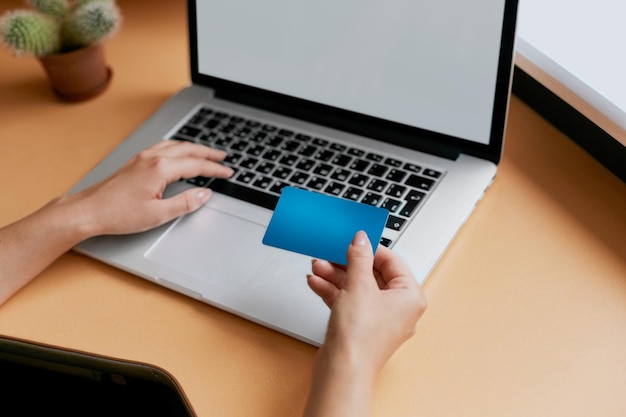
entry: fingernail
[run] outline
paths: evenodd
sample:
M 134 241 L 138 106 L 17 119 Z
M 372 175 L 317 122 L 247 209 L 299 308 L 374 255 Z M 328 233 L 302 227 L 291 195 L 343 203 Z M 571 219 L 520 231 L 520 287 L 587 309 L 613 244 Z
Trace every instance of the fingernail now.
M 200 190 L 197 194 L 197 197 L 200 203 L 203 204 L 207 202 L 211 194 L 211 192 L 210 190 L 202 189 L 204 190 Z
M 366 246 L 370 243 L 369 242 L 367 235 L 364 231 L 358 231 L 355 236 L 352 243 L 355 245 L 360 246 Z

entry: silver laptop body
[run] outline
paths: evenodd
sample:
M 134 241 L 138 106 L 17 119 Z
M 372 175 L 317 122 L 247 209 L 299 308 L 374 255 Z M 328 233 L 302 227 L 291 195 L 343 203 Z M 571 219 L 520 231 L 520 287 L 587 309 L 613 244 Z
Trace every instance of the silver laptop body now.
M 517 0 L 470 2 L 462 0 L 416 2 L 412 0 L 368 1 L 347 0 L 296 2 L 290 0 L 188 1 L 192 84 L 170 98 L 144 123 L 75 186 L 72 192 L 84 189 L 111 174 L 137 152 L 165 137 L 204 143 L 217 146 L 234 131 L 213 135 L 206 126 L 218 123 L 217 116 L 239 123 L 236 132 L 247 126 L 284 134 L 274 154 L 282 152 L 292 137 L 328 147 L 308 156 L 319 168 L 324 149 L 337 158 L 341 152 L 356 165 L 356 159 L 369 159 L 369 167 L 388 164 L 383 180 L 404 169 L 413 187 L 425 187 L 409 218 L 387 228 L 384 241 L 405 259 L 421 284 L 493 180 L 502 149 L 512 71 Z M 264 156 L 271 154 L 262 143 L 241 147 L 241 159 L 259 161 L 249 167 L 249 178 L 243 178 L 244 167 L 232 179 L 215 186 L 213 196 L 202 209 L 151 231 L 127 236 L 102 236 L 81 243 L 75 250 L 166 287 L 314 345 L 323 342 L 329 310 L 308 287 L 305 278 L 310 269 L 310 258 L 262 245 L 261 241 L 278 195 L 265 199 L 255 188 L 285 185 L 299 170 L 294 167 L 289 176 L 277 178 L 277 169 L 261 171 Z M 362 196 L 381 195 L 379 205 L 408 198 L 366 188 L 375 182 L 369 178 Z M 330 181 L 346 188 L 332 192 L 347 199 L 355 175 Z M 167 188 L 168 196 L 199 183 L 181 180 Z M 406 188 L 406 178 L 394 190 Z M 304 185 L 316 175 L 310 172 Z M 405 207 L 389 205 L 391 211 Z M 201 184 L 214 188 L 210 180 Z M 254 145 L 260 153 L 251 154 Z

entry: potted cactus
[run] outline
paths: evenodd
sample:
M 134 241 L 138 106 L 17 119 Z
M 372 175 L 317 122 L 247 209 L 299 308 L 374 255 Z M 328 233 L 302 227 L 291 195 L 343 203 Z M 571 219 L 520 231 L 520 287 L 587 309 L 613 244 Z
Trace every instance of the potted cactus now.
M 47 74 L 53 91 L 60 98 L 70 101 L 82 101 L 93 97 L 104 91 L 110 82 L 112 71 L 106 64 L 101 41 L 115 33 L 120 24 L 120 14 L 114 0 L 26 0 L 32 9 L 16 10 L 5 13 L 0 19 L 0 35 L 4 43 L 18 55 L 27 54 L 38 58 Z

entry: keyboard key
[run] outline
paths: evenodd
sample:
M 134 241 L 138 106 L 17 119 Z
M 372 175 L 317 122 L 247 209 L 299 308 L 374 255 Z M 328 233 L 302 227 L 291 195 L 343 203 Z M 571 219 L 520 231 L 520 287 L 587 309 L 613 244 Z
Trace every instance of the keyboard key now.
M 314 138 L 312 142 L 315 145 L 319 146 L 324 147 L 328 145 L 328 141 L 320 138 Z
M 381 177 L 388 171 L 388 167 L 384 165 L 380 164 L 373 164 L 369 170 L 367 171 L 369 175 L 374 175 L 380 177 Z
M 341 192 L 345 187 L 344 185 L 336 182 L 332 182 L 326 187 L 325 192 L 336 196 L 340 194 Z
M 283 188 L 289 185 L 289 184 L 284 182 L 278 181 L 277 181 L 271 186 L 270 191 L 274 193 L 279 194 L 282 192 Z
M 415 188 L 421 189 L 426 191 L 430 190 L 433 184 L 434 184 L 434 180 L 416 175 L 410 175 L 408 179 L 404 183 Z
M 366 155 L 366 159 L 376 162 L 380 162 L 383 160 L 383 156 L 378 154 L 373 153 L 369 153 Z
M 191 126 L 185 125 L 178 130 L 177 134 L 180 135 L 186 136 L 191 138 L 195 138 L 199 136 L 202 132 L 202 130 Z
M 349 176 L 350 176 L 351 172 L 347 170 L 339 168 L 335 170 L 331 176 L 331 178 L 340 181 L 346 181 Z
M 392 213 L 393 213 L 397 212 L 401 204 L 401 201 L 390 198 L 388 198 L 382 203 L 381 207 L 386 209 Z
M 335 153 L 329 150 L 321 150 L 316 154 L 314 158 L 318 160 L 325 161 L 329 161 L 333 158 L 334 154 Z
M 361 201 L 363 203 L 374 206 L 378 206 L 382 198 L 383 197 L 379 194 L 373 193 L 368 191 Z
M 268 177 L 263 176 L 259 178 L 254 182 L 254 186 L 260 188 L 265 189 L 269 187 L 273 180 L 269 177 Z
M 232 143 L 233 139 L 232 137 L 223 137 L 218 139 L 214 142 L 214 146 L 224 148 L 228 147 L 231 143 Z
M 435 178 L 439 178 L 441 175 L 442 174 L 438 171 L 437 171 L 430 169 L 425 169 L 422 173 L 425 175 Z
M 386 247 L 390 247 L 392 243 L 393 242 L 389 239 L 384 237 L 381 237 L 380 241 L 380 245 L 381 244 Z
M 343 197 L 348 199 L 350 200 L 357 201 L 362 194 L 363 192 L 361 189 L 353 187 L 349 187 L 343 195 Z
M 402 227 L 406 221 L 407 220 L 391 215 L 389 215 L 387 220 L 386 227 L 397 231 L 401 230 Z
M 312 156 L 318 149 L 317 147 L 309 145 L 307 145 L 298 151 L 298 154 L 305 156 Z
M 265 140 L 268 136 L 268 134 L 267 133 L 263 131 L 259 131 L 250 137 L 250 139 L 251 141 L 259 143 Z
M 303 159 L 296 165 L 296 169 L 297 168 L 304 171 L 308 171 L 312 169 L 315 164 L 316 163 L 312 160 L 307 159 Z
M 214 132 L 208 132 L 202 131 L 204 132 L 200 134 L 198 138 L 202 141 L 209 145 L 218 138 L 218 135 Z
M 406 204 L 403 206 L 399 213 L 401 215 L 406 217 L 410 217 L 418 206 L 422 200 L 418 200 L 407 200 Z
M 270 138 L 266 143 L 267 146 L 274 147 L 278 147 L 283 143 L 285 139 L 283 137 L 279 136 L 275 136 L 275 137 Z
M 394 197 L 399 198 L 403 195 L 407 188 L 407 187 L 396 184 L 392 184 L 387 191 L 386 194 L 391 196 Z
M 329 147 L 331 150 L 339 152 L 343 152 L 347 147 L 344 145 L 336 143 L 332 143 Z
M 260 145 L 257 145 L 250 148 L 245 152 L 250 155 L 257 156 L 261 155 L 265 150 L 265 147 L 264 147 Z
M 358 157 L 362 157 L 365 153 L 364 151 L 356 148 L 350 148 L 347 153 L 350 155 Z
M 246 158 L 246 159 L 242 161 L 239 165 L 244 168 L 252 170 L 258 162 L 258 160 L 254 158 Z
M 276 150 L 269 150 L 263 154 L 262 158 L 272 161 L 276 161 L 281 155 L 281 152 Z
M 236 125 L 230 124 L 223 124 L 225 125 L 221 125 L 217 130 L 218 130 L 225 134 L 228 134 L 232 132 L 236 129 Z
M 350 169 L 357 171 L 362 172 L 368 167 L 370 163 L 368 161 L 362 160 L 358 159 L 360 160 L 356 160 L 350 165 Z
M 247 137 L 250 135 L 251 131 L 249 128 L 244 127 L 239 129 L 235 132 L 235 135 L 242 138 Z
M 384 162 L 384 163 L 393 167 L 399 167 L 402 165 L 402 161 L 396 159 L 390 158 L 386 158 Z
M 307 187 L 318 191 L 322 190 L 325 185 L 327 182 L 327 180 L 323 178 L 318 177 L 314 177 L 307 183 Z
M 235 165 L 241 159 L 242 155 L 237 153 L 230 153 L 232 154 L 228 154 L 224 159 L 223 162 L 230 165 Z
M 269 162 L 262 162 L 256 169 L 256 171 L 265 174 L 269 174 L 275 167 L 275 165 Z
M 404 169 L 416 173 L 420 172 L 421 168 L 420 166 L 411 163 L 407 163 L 404 165 Z
M 348 165 L 352 159 L 353 158 L 349 156 L 344 154 L 339 154 L 332 160 L 332 164 L 337 166 L 341 166 L 344 167 Z
M 239 141 L 232 145 L 231 148 L 231 149 L 242 152 L 248 147 L 248 142 L 245 140 L 239 140 Z
M 426 194 L 422 192 L 415 190 L 410 190 L 405 197 L 405 201 L 406 200 L 422 201 Z
M 330 165 L 321 163 L 317 165 L 313 171 L 313 173 L 314 173 L 321 176 L 328 176 L 333 169 L 334 168 Z
M 282 164 L 286 165 L 291 166 L 299 159 L 296 155 L 291 154 L 287 154 L 281 158 L 279 162 Z
M 194 125 L 201 126 L 203 125 L 204 117 L 200 116 L 193 116 L 187 123 L 187 125 Z
M 311 175 L 301 172 L 296 172 L 291 176 L 289 180 L 294 183 L 299 185 L 303 185 L 308 179 Z
M 221 123 L 219 119 L 215 118 L 211 118 L 211 119 L 206 120 L 203 124 L 204 127 L 210 130 L 212 130 L 214 129 Z
M 406 177 L 407 173 L 407 172 L 393 168 L 388 174 L 387 173 L 386 179 L 396 182 L 400 182 Z
M 252 182 L 256 175 L 254 173 L 246 171 L 244 171 L 237 175 L 236 180 L 242 183 L 248 184 Z
M 356 186 L 363 187 L 368 182 L 370 178 L 368 176 L 360 174 L 354 174 L 350 179 L 348 182 L 353 185 L 358 185 Z
M 284 167 L 280 166 L 274 171 L 273 176 L 280 179 L 286 179 L 293 171 L 294 170 Z
M 283 144 L 281 148 L 286 151 L 289 152 L 293 152 L 297 150 L 300 147 L 301 143 L 297 141 L 293 140 L 289 140 Z
M 372 179 L 372 181 L 368 184 L 367 188 L 374 191 L 381 192 L 387 187 L 388 183 L 388 182 L 378 179 Z

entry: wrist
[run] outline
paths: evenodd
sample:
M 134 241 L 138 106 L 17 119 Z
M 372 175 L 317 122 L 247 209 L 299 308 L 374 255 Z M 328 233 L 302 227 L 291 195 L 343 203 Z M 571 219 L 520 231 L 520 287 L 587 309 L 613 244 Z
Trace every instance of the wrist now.
M 325 344 L 319 350 L 313 367 L 313 378 L 305 412 L 305 417 L 329 416 L 338 417 L 364 416 L 369 415 L 374 384 L 375 374 L 367 362 L 354 352 L 330 346 Z
M 64 235 L 70 247 L 75 245 L 86 239 L 96 236 L 100 233 L 97 226 L 97 222 L 93 220 L 91 211 L 86 207 L 81 194 L 74 194 L 72 195 L 65 195 L 52 200 L 48 205 L 44 207 L 45 212 L 49 215 L 58 226 L 64 230 Z
M 315 364 L 314 371 L 318 370 L 341 376 L 347 380 L 353 381 L 357 380 L 363 382 L 364 387 L 368 388 L 372 388 L 377 374 L 377 369 L 373 362 L 366 356 L 362 350 L 352 349 L 348 346 L 330 345 L 325 344 L 320 349 L 317 356 Z

